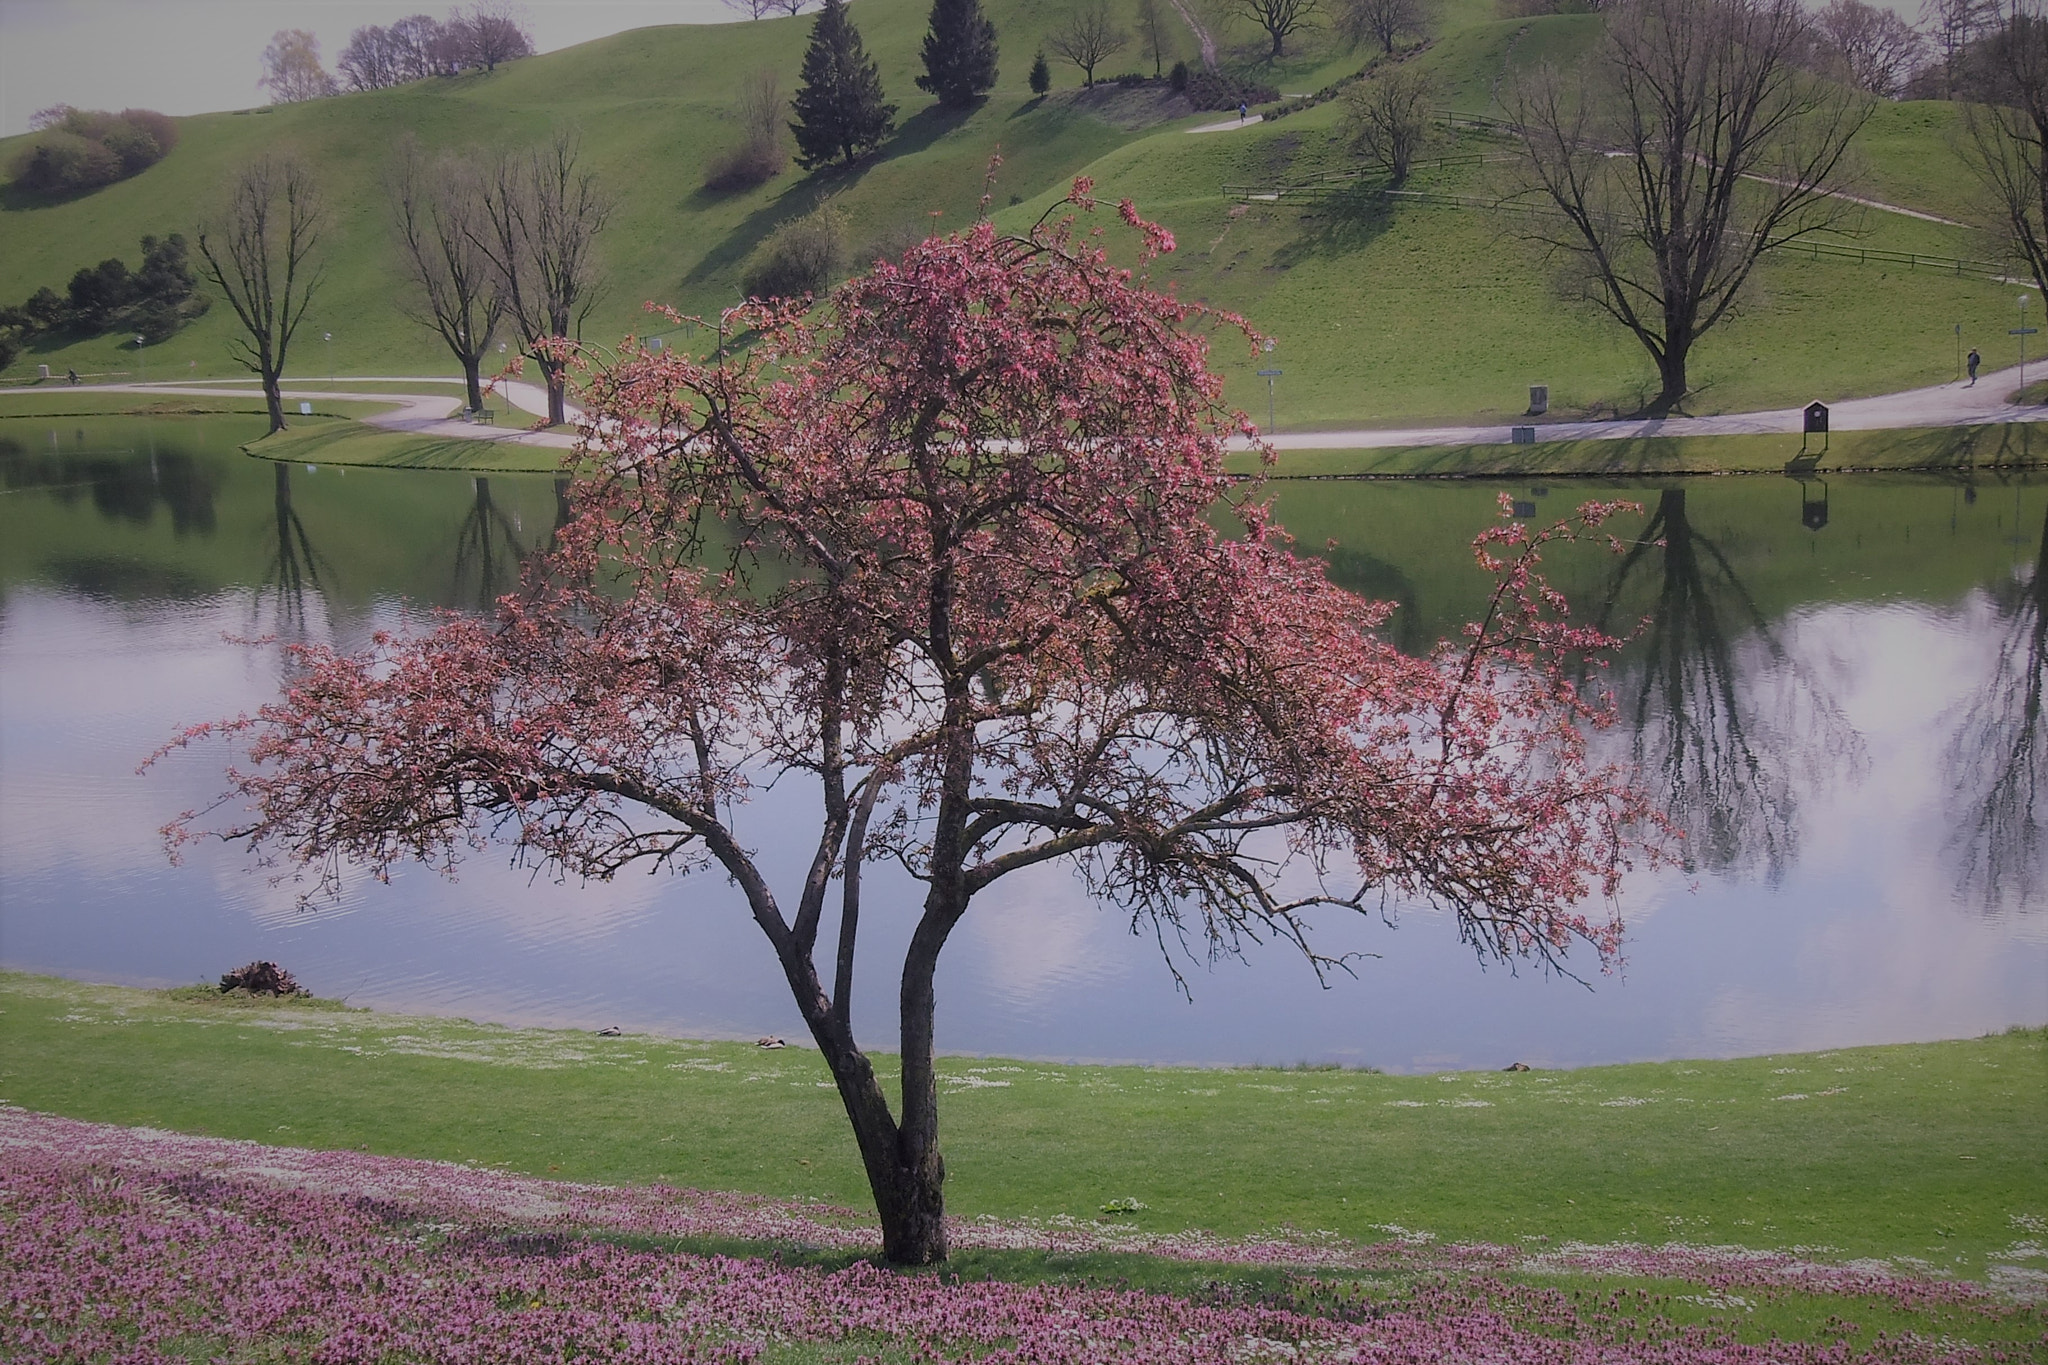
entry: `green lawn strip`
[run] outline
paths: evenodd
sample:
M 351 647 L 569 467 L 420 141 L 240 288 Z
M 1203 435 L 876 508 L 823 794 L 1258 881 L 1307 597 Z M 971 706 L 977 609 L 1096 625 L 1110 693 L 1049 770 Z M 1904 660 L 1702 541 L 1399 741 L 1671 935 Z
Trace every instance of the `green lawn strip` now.
M 1502 478 L 1600 476 L 1604 477 L 1745 474 L 1780 474 L 1801 449 L 1798 435 L 1727 435 L 1548 441 L 1537 442 L 1335 450 L 1288 449 L 1279 453 L 1271 472 L 1275 478 Z M 1809 449 L 1820 454 L 1819 476 L 1862 472 L 1930 472 L 1957 476 L 1975 471 L 2035 468 L 2048 461 L 2048 430 L 2031 423 L 1835 433 L 1824 454 L 1816 440 Z M 1258 468 L 1257 456 L 1241 454 L 1228 457 L 1229 467 L 1246 474 Z
M 1357 1073 L 1073 1066 L 951 1058 L 943 1063 L 950 1208 L 966 1216 L 1094 1218 L 1114 1198 L 1146 1205 L 1127 1219 L 1152 1232 L 1200 1228 L 1231 1236 L 1288 1226 L 1377 1241 L 1393 1225 L 1451 1240 L 1666 1241 L 1814 1248 L 1823 1257 L 1914 1256 L 1950 1273 L 1981 1275 L 2048 1212 L 2048 1030 L 1965 1041 L 1730 1061 L 1645 1064 L 1526 1074 L 1462 1073 L 1417 1077 Z M 356 1148 L 611 1183 L 663 1181 L 867 1207 L 868 1194 L 837 1102 L 815 1053 L 639 1036 L 616 1038 L 304 1007 L 255 1007 L 10 974 L 0 978 L 0 1100 L 62 1115 L 318 1148 Z
M 349 421 L 320 421 L 299 418 L 291 428 L 247 444 L 244 448 L 251 455 L 268 460 L 319 465 L 397 469 L 543 473 L 561 469 L 567 450 L 480 439 L 424 436 L 385 430 Z

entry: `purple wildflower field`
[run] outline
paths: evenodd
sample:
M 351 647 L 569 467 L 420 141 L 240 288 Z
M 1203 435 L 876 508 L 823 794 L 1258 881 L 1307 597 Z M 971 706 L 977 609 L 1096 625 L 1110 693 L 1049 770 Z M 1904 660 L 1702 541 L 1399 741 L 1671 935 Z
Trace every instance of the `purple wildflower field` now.
M 1727 1327 L 1670 1323 L 1642 1290 L 1591 1298 L 1500 1277 L 1529 1269 L 1688 1280 L 1728 1303 L 1737 1291 L 1825 1293 L 2006 1319 L 2035 1316 L 1972 1285 L 1722 1248 L 1436 1246 L 1414 1237 L 1366 1246 L 1316 1237 L 1231 1241 L 1200 1236 L 1153 1237 L 1117 1228 L 966 1220 L 955 1229 L 962 1247 L 1141 1251 L 1174 1258 L 1397 1272 L 1408 1288 L 1376 1302 L 1335 1283 L 1302 1282 L 1298 1311 L 1267 1305 L 1063 1285 L 1022 1285 L 892 1273 L 860 1260 L 839 1271 L 627 1246 L 591 1234 L 734 1238 L 866 1252 L 876 1244 L 871 1223 L 849 1209 L 656 1187 L 624 1189 L 574 1185 L 438 1163 L 292 1149 L 103 1126 L 0 1108 L 0 1359 L 145 1365 L 167 1361 L 444 1362 L 978 1361 L 998 1365 L 1260 1365 L 1264 1362 L 1514 1362 L 1518 1365 L 1878 1365 L 2035 1360 L 2034 1354 L 1900 1331 L 1829 1344 L 1739 1340 Z

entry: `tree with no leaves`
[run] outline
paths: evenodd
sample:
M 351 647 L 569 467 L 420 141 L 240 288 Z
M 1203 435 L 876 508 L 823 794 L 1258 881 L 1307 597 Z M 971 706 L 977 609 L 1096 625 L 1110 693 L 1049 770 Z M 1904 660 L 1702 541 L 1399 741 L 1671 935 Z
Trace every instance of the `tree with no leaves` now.
M 550 426 L 565 424 L 568 353 L 603 288 L 594 245 L 612 213 L 613 201 L 601 190 L 594 173 L 579 167 L 580 142 L 575 134 L 563 130 L 542 146 L 496 157 L 484 173 L 481 188 L 481 218 L 470 238 L 492 265 L 505 316 L 520 333 L 522 353 L 539 365 L 547 388 Z
M 521 20 L 521 11 L 507 0 L 477 0 L 474 4 L 453 14 L 447 28 L 459 48 L 463 64 L 492 73 L 499 64 L 532 55 L 534 51 L 532 41 Z
M 1355 597 L 1290 548 L 1261 496 L 1225 469 L 1226 443 L 1249 425 L 1223 405 L 1194 307 L 1151 291 L 1067 223 L 1003 240 L 986 220 L 846 283 L 813 313 L 747 304 L 729 320 L 762 340 L 711 361 L 633 347 L 591 382 L 591 448 L 571 500 L 576 517 L 490 620 L 444 618 L 425 634 L 380 636 L 364 654 L 298 647 L 289 695 L 234 723 L 189 729 L 173 746 L 226 732 L 248 746 L 223 803 L 249 815 L 218 834 L 298 864 L 329 888 L 348 864 L 379 874 L 414 858 L 452 872 L 466 851 L 496 833 L 538 866 L 604 879 L 638 865 L 722 874 L 768 941 L 850 1119 L 891 1262 L 926 1265 L 947 1259 L 935 1046 L 936 969 L 967 914 L 1031 914 L 1029 897 L 989 907 L 981 893 L 1034 868 L 1072 870 L 1108 908 L 1199 960 L 1273 937 L 1297 946 L 1322 973 L 1343 965 L 1314 947 L 1313 917 L 1380 913 L 1382 896 L 1441 905 L 1479 955 L 1553 963 L 1575 945 L 1612 955 L 1621 926 L 1578 902 L 1616 887 L 1648 811 L 1622 774 L 1591 761 L 1577 721 L 1597 713 L 1565 669 L 1608 637 L 1570 622 L 1539 561 L 1554 536 L 1504 519 L 1478 543 L 1491 582 L 1483 624 L 1424 658 L 1403 654 L 1379 634 L 1392 606 Z M 916 917 L 894 989 L 902 1074 L 896 1107 L 854 1029 L 853 999 L 868 868 L 899 868 Z M 764 815 L 747 798 L 772 784 L 813 811 L 791 866 L 757 853 Z M 1172 240 L 1125 205 L 1148 259 Z
M 1095 68 L 1129 44 L 1129 34 L 1115 25 L 1108 0 L 1078 0 L 1063 20 L 1046 35 L 1046 47 L 1083 71 L 1085 86 L 1092 88 Z
M 280 389 L 290 344 L 325 273 L 315 260 L 324 227 L 324 214 L 317 187 L 305 165 L 291 158 L 265 155 L 242 166 L 233 177 L 224 204 L 197 232 L 206 277 L 234 310 L 243 335 L 230 342 L 235 359 L 260 378 L 272 433 L 287 427 Z
M 1392 186 L 1404 184 L 1414 159 L 1427 143 L 1431 133 L 1430 113 L 1435 91 L 1427 77 L 1407 62 L 1353 84 L 1344 92 L 1345 114 L 1343 129 L 1353 150 L 1387 172 Z
M 1957 97 L 1964 52 L 1984 36 L 2000 27 L 2001 7 L 1999 0 L 1923 0 L 1921 26 L 1940 61 L 1938 94 L 1945 98 Z
M 2048 289 L 2048 20 L 2034 4 L 2016 3 L 2002 30 L 1984 42 L 1994 61 L 1993 76 L 1998 88 L 1997 103 L 1965 106 L 1964 157 L 1992 197 L 2002 220 L 2002 233 L 2013 253 L 2024 261 L 2037 286 Z
M 412 78 L 406 70 L 404 49 L 392 38 L 390 30 L 373 25 L 356 28 L 337 60 L 337 71 L 350 90 L 358 92 L 386 88 L 400 84 Z
M 1844 221 L 1855 206 L 1834 196 L 1848 144 L 1870 112 L 1868 97 L 1798 69 L 1812 40 L 1797 0 L 1628 0 L 1610 9 L 1606 35 L 1584 66 L 1569 72 L 1541 67 L 1506 92 L 1523 179 L 1523 234 L 1569 265 L 1568 288 L 1607 313 L 1639 340 L 1657 366 L 1660 387 L 1650 409 L 1661 414 L 1677 407 L 1688 392 L 1688 358 L 1695 343 L 1734 309 L 1759 259 L 1777 247 Z
M 262 55 L 264 73 L 257 85 L 269 91 L 273 103 L 292 103 L 330 96 L 336 93 L 338 88 L 333 78 L 320 63 L 318 38 L 307 30 L 282 30 L 275 33 Z
M 1271 45 L 1267 60 L 1276 60 L 1283 55 L 1284 40 L 1290 35 L 1314 23 L 1321 9 L 1321 0 L 1232 0 L 1233 9 L 1250 19 L 1268 35 Z
M 1833 72 L 1858 88 L 1880 98 L 1896 98 L 1926 47 L 1923 36 L 1895 12 L 1855 0 L 1833 0 L 1814 15 L 1814 23 Z
M 1159 79 L 1163 72 L 1163 57 L 1172 46 L 1171 23 L 1167 16 L 1167 7 L 1171 0 L 1137 0 L 1136 15 L 1139 35 L 1146 51 L 1152 56 L 1155 68 L 1154 78 Z
M 394 226 L 410 286 L 401 307 L 408 317 L 438 334 L 464 369 L 468 406 L 473 412 L 483 407 L 480 366 L 506 310 L 500 275 L 479 243 L 490 234 L 483 185 L 474 167 L 474 159 L 445 154 L 430 161 L 410 136 L 403 140 L 386 185 Z
M 1356 44 L 1369 38 L 1377 42 L 1385 54 L 1391 55 L 1403 36 L 1423 36 L 1429 29 L 1431 17 L 1429 0 L 1338 0 L 1337 25 L 1348 42 Z

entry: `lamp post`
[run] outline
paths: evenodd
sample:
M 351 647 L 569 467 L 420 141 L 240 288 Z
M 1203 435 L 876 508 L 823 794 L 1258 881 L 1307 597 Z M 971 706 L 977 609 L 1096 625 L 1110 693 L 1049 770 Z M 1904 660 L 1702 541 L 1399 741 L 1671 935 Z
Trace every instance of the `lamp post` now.
M 147 383 L 146 359 L 142 355 L 142 350 L 145 344 L 145 337 L 141 334 L 136 334 L 133 339 L 137 351 L 139 368 L 141 372 L 141 382 Z
M 2024 293 L 2017 298 L 2020 325 L 2014 329 L 2010 329 L 2011 333 L 2019 338 L 2019 358 L 2020 402 L 2025 404 L 2025 337 L 2039 330 L 2025 326 L 2026 310 L 2030 296 Z
M 330 385 L 335 382 L 335 373 L 332 358 L 331 344 L 333 337 L 332 331 L 325 331 L 323 335 L 324 351 L 329 362 L 330 376 Z

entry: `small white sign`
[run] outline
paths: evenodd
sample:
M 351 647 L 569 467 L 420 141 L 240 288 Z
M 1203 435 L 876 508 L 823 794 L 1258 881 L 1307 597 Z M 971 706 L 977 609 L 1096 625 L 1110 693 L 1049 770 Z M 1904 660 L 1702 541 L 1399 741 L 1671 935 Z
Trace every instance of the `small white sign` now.
M 301 401 L 299 405 L 299 410 L 300 414 L 310 416 L 313 412 L 313 404 L 309 401 Z

